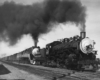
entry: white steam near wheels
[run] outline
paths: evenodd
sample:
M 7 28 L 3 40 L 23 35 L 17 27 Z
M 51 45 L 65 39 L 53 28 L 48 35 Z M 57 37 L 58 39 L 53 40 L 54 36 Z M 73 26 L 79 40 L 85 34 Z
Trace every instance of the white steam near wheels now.
M 84 53 L 86 54 L 89 53 L 93 52 L 94 44 L 95 42 L 94 41 L 89 39 L 90 38 L 87 38 L 83 39 L 80 43 L 80 50 Z
M 30 60 L 30 63 L 34 65 L 36 64 L 36 61 L 34 60 Z
M 33 61 L 34 66 L 36 63 L 36 61 Z

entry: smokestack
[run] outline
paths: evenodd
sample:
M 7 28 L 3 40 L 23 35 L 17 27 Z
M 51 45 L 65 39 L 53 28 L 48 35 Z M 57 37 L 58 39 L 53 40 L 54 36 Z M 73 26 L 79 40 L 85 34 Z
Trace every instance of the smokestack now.
M 86 32 L 84 31 L 85 32 L 80 32 L 80 36 L 83 40 L 86 36 Z
M 38 40 L 34 40 L 34 46 L 37 47 Z

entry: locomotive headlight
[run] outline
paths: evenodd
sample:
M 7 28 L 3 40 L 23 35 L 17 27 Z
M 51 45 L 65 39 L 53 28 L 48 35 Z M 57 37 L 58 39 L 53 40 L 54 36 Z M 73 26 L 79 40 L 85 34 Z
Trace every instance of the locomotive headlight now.
M 80 49 L 83 53 L 87 54 L 92 52 L 94 48 L 94 41 L 89 39 L 90 38 L 87 38 L 83 39 L 80 43 Z

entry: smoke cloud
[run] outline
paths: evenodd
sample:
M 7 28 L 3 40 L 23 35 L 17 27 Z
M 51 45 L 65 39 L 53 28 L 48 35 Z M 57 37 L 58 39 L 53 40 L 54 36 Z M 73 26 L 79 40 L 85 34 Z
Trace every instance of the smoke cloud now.
M 10 45 L 13 45 L 24 35 L 30 34 L 34 40 L 38 40 L 40 34 L 44 34 L 47 33 L 52 30 L 53 27 L 52 24 L 59 23 L 69 23 L 67 22 L 75 23 L 77 25 L 82 25 L 82 29 L 84 32 L 85 28 L 85 19 L 86 15 L 85 12 L 86 10 L 84 6 L 82 6 L 81 2 L 78 0 L 44 0 L 44 1 L 40 3 L 36 3 L 32 5 L 26 5 L 16 4 L 13 2 L 7 2 L 0 6 L 0 36 L 1 40 L 8 41 L 10 42 Z

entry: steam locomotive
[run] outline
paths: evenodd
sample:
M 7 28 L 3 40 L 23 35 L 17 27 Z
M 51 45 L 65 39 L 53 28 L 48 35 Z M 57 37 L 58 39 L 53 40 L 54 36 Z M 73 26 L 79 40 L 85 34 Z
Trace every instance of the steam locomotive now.
M 35 65 L 53 66 L 57 67 L 61 67 L 70 69 L 81 70 L 89 69 L 96 70 L 98 69 L 98 62 L 96 61 L 96 57 L 97 51 L 95 50 L 94 49 L 95 42 L 87 37 L 86 36 L 86 32 L 81 32 L 79 37 L 78 35 L 70 38 L 66 38 L 56 41 L 52 42 L 48 44 L 47 44 L 45 48 L 41 48 L 37 46 L 32 47 L 27 49 L 23 51 L 7 57 L 3 58 L 4 60 L 11 61 L 20 62 L 29 63 Z

